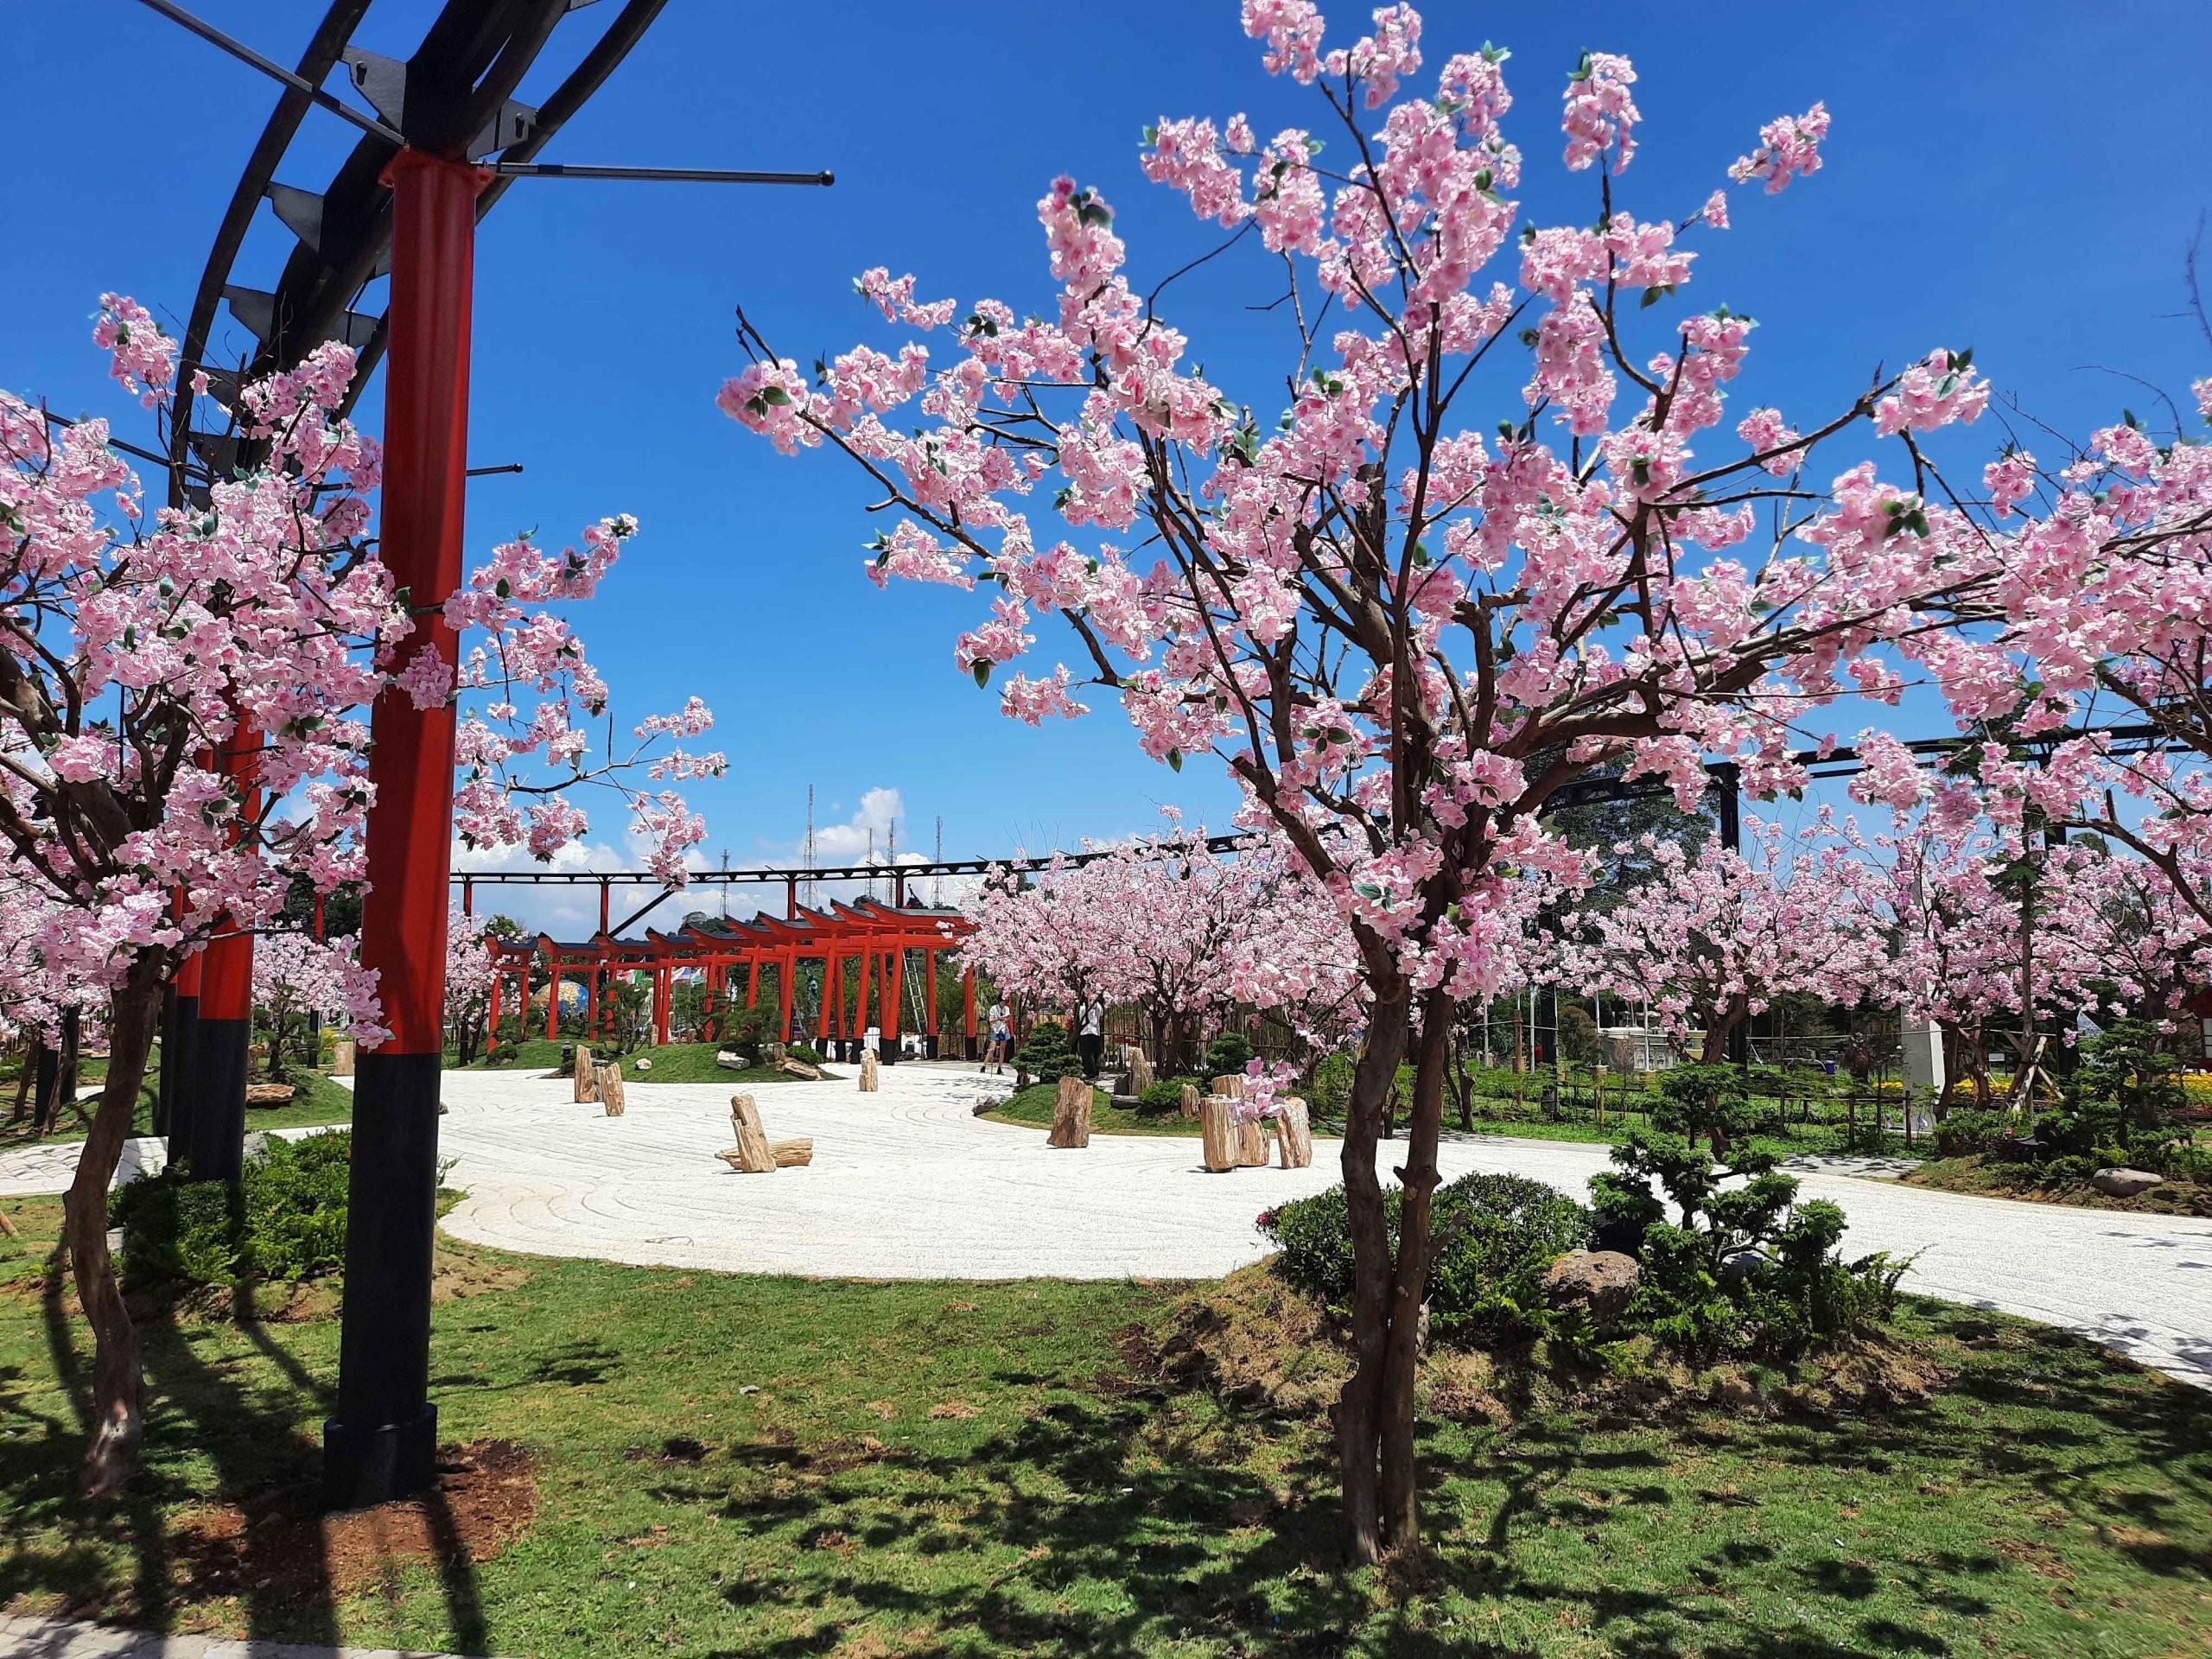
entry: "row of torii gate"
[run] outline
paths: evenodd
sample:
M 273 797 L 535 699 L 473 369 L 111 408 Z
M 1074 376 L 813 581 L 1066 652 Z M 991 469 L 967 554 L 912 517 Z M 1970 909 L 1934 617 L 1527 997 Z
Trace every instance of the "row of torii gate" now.
M 675 934 L 649 928 L 644 938 L 615 938 L 603 925 L 590 939 L 564 944 L 542 933 L 534 939 L 487 938 L 493 970 L 487 1018 L 493 1034 L 508 1010 L 523 1014 L 525 1030 L 535 1007 L 531 980 L 543 969 L 544 1036 L 558 1039 L 563 987 L 580 978 L 584 988 L 584 1030 L 594 1035 L 605 1030 L 613 1011 L 606 989 L 615 976 L 647 973 L 652 982 L 652 1042 L 670 1043 L 674 994 L 679 977 L 693 977 L 703 986 L 704 1040 L 723 1038 L 720 1013 L 730 1004 L 741 976 L 747 1007 L 758 1006 L 766 969 L 774 969 L 777 1041 L 812 1037 L 823 1052 L 851 1052 L 874 1027 L 886 1058 L 897 1058 L 903 1029 L 909 953 L 921 954 L 922 1012 L 917 1033 L 933 1053 L 938 1040 L 938 955 L 972 934 L 975 925 L 956 910 L 893 905 L 865 898 L 818 908 L 794 906 L 789 915 L 689 924 Z M 971 1052 L 977 1034 L 973 969 L 963 972 L 963 1052 Z M 800 1028 L 806 1012 L 798 993 L 803 965 L 820 965 L 811 1033 Z

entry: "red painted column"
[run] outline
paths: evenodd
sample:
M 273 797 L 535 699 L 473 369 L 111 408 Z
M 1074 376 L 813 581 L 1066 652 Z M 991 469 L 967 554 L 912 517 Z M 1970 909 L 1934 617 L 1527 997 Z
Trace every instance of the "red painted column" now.
M 759 988 L 760 970 L 760 959 L 757 953 L 748 955 L 747 961 L 747 1007 L 751 1007 L 756 1005 Z
M 428 1489 L 434 1482 L 437 1411 L 428 1401 L 430 1287 L 453 810 L 454 709 L 448 703 L 422 710 L 405 691 L 393 687 L 375 701 L 369 775 L 377 794 L 367 817 L 361 963 L 378 973 L 387 1041 L 362 1056 L 357 1067 L 337 1411 L 325 1426 L 325 1497 L 334 1508 L 361 1507 Z M 391 188 L 392 241 L 379 537 L 381 557 L 417 614 L 417 629 L 401 646 L 403 662 L 428 648 L 452 664 L 458 642 L 436 607 L 461 584 L 476 198 L 492 175 L 480 167 L 409 149 L 394 157 L 381 180 Z
M 462 912 L 465 917 L 473 918 L 474 913 L 473 902 L 473 879 L 464 877 L 462 883 Z
M 873 950 L 864 946 L 858 954 L 859 970 L 855 1007 L 854 1029 L 850 1034 L 855 1039 L 863 1039 L 867 1030 L 874 1021 L 869 1017 L 868 1002 Z
M 974 971 L 971 967 L 963 972 L 963 983 L 964 1034 L 971 1047 L 977 1034 L 976 982 Z
M 791 1039 L 794 993 L 793 979 L 796 969 L 796 951 L 787 946 L 781 954 L 779 962 L 779 1040 L 788 1045 Z
M 487 1020 L 489 1038 L 493 1040 L 496 1039 L 505 971 L 495 960 L 490 990 Z
M 841 1011 L 837 1006 L 842 990 L 842 960 L 834 950 L 825 950 L 818 1024 L 818 1039 L 825 1044 L 836 1038 L 836 1016 Z
M 194 1096 L 183 1159 L 195 1179 L 238 1181 L 242 1177 L 252 1004 L 253 936 L 250 931 L 229 931 L 213 939 L 202 954 L 197 1028 L 188 1077 Z M 211 757 L 215 769 L 239 784 L 240 827 L 251 823 L 259 812 L 260 790 L 252 781 L 262 740 L 255 728 L 240 719 L 226 746 Z
M 562 958 L 557 952 L 549 953 L 549 982 L 547 995 L 545 1037 L 548 1041 L 556 1041 L 558 1037 L 558 1007 L 562 977 Z
M 925 1030 L 931 1037 L 938 1035 L 938 970 L 937 950 L 932 947 L 924 947 L 925 975 Z
M 596 1038 L 599 1033 L 600 981 L 604 969 L 605 956 L 603 949 L 588 967 L 585 1029 L 589 1037 Z

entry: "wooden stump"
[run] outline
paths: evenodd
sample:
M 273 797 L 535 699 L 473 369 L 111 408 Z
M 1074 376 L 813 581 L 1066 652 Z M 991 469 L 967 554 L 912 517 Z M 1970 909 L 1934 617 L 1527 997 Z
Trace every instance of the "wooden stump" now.
M 1207 1171 L 1219 1173 L 1235 1169 L 1240 1166 L 1238 1128 L 1230 1116 L 1235 1102 L 1226 1096 L 1217 1094 L 1205 1096 L 1200 1106 L 1204 1164 Z
M 589 1047 L 579 1046 L 575 1052 L 573 1099 L 575 1103 L 590 1103 L 597 1098 L 597 1067 Z
M 625 1089 L 619 1064 L 598 1064 L 594 1068 L 596 1098 L 602 1103 L 606 1116 L 622 1116 L 626 1109 Z
M 245 1103 L 248 1108 L 267 1108 L 291 1103 L 296 1096 L 296 1085 L 287 1083 L 264 1083 L 249 1084 L 245 1090 Z
M 822 1080 L 824 1075 L 820 1069 L 806 1062 L 788 1056 L 775 1063 L 774 1069 L 779 1071 L 804 1080 L 815 1081 Z
M 1180 1116 L 1185 1120 L 1197 1121 L 1200 1115 L 1202 1097 L 1196 1085 L 1187 1084 L 1183 1085 L 1181 1092 Z
M 765 1134 L 765 1128 L 752 1093 L 738 1093 L 731 1097 L 731 1120 L 738 1145 L 723 1154 L 741 1173 L 772 1173 L 779 1166 Z
M 1269 1162 L 1266 1120 L 1255 1118 L 1246 1120 L 1238 1126 L 1237 1157 L 1241 1166 L 1264 1166 Z
M 1062 1077 L 1058 1082 L 1053 1124 L 1046 1143 L 1052 1147 L 1073 1148 L 1087 1147 L 1090 1136 L 1092 1091 L 1089 1080 L 1078 1075 Z
M 1313 1155 L 1307 1103 L 1301 1098 L 1292 1096 L 1280 1100 L 1281 1115 L 1276 1121 L 1276 1136 L 1283 1169 L 1309 1167 Z
M 876 1053 L 870 1050 L 862 1052 L 860 1063 L 858 1088 L 861 1092 L 880 1092 L 880 1061 Z
M 788 1137 L 768 1142 L 769 1154 L 777 1167 L 803 1166 L 811 1163 L 813 1141 L 811 1137 Z
M 334 1041 L 332 1064 L 329 1075 L 334 1077 L 353 1076 L 355 1068 L 356 1046 L 354 1039 L 348 1038 L 340 1038 Z
M 1216 1096 L 1240 1101 L 1244 1098 L 1244 1077 L 1240 1073 L 1214 1077 L 1211 1081 L 1211 1092 Z
M 1138 1048 L 1133 1053 L 1128 1068 L 1127 1093 L 1140 1096 L 1155 1082 L 1155 1073 L 1151 1063 L 1141 1049 Z

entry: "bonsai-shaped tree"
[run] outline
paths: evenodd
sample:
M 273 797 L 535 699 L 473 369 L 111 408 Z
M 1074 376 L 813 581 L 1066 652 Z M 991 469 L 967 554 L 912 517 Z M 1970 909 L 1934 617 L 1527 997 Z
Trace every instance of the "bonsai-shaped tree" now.
M 1732 1141 L 1757 1128 L 1757 1116 L 1744 1090 L 1742 1078 L 1735 1068 L 1726 1065 L 1683 1063 L 1672 1067 L 1660 1077 L 1658 1100 L 1650 1114 L 1654 1128 L 1682 1137 L 1693 1147 L 1701 1135 L 1707 1138 L 1715 1158 L 1727 1158 Z
M 1056 1084 L 1064 1077 L 1082 1075 L 1083 1061 L 1069 1040 L 1066 1028 L 1057 1021 L 1039 1020 L 1033 1027 L 1015 1056 L 1018 1074 L 1035 1076 L 1039 1081 Z

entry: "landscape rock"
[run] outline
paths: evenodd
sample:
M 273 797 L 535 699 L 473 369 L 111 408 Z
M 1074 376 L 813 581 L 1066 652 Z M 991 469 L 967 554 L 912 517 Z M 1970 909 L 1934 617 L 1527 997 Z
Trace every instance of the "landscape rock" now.
M 1586 1311 L 1598 1329 L 1610 1327 L 1625 1311 L 1638 1287 L 1640 1271 L 1635 1259 L 1614 1250 L 1575 1251 L 1556 1259 L 1547 1272 L 1544 1285 L 1547 1304 L 1557 1312 Z
M 275 1083 L 261 1083 L 248 1084 L 245 1090 L 245 1103 L 250 1108 L 264 1108 L 289 1104 L 296 1096 L 296 1086 L 290 1084 Z
M 2098 1192 L 2114 1198 L 2133 1198 L 2163 1184 L 2165 1179 L 2158 1173 L 2126 1167 L 2114 1166 L 2099 1169 L 2090 1177 L 2090 1183 Z
M 718 1051 L 714 1058 L 716 1067 L 734 1071 L 747 1070 L 747 1064 L 741 1054 L 726 1049 Z

